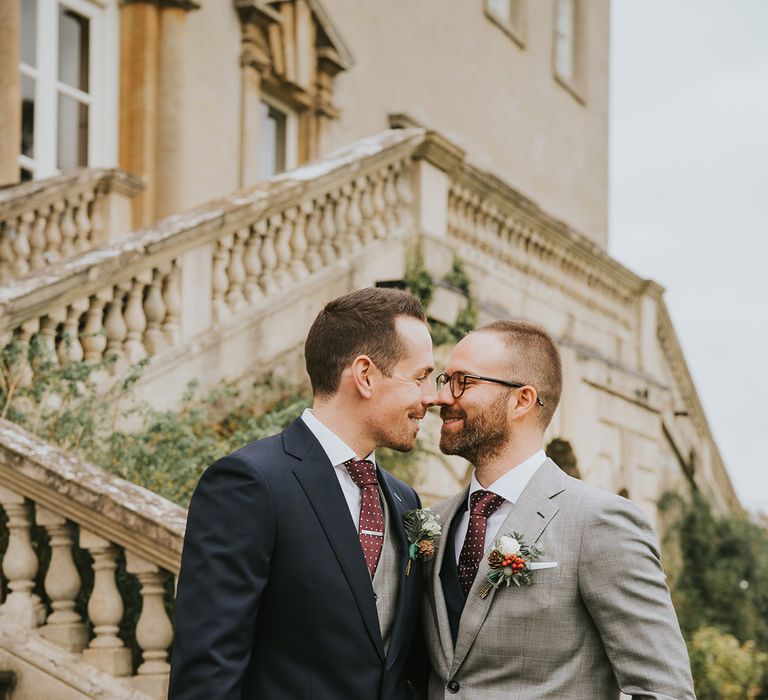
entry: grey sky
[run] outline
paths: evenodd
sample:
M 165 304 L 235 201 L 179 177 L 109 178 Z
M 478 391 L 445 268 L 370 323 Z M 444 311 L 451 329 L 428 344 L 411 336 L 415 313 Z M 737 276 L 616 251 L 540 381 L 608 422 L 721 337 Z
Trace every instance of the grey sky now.
M 741 501 L 748 509 L 768 511 L 768 0 L 614 0 L 612 4 L 611 151 L 610 252 L 640 275 L 654 279 L 667 288 L 666 299 L 711 426 Z

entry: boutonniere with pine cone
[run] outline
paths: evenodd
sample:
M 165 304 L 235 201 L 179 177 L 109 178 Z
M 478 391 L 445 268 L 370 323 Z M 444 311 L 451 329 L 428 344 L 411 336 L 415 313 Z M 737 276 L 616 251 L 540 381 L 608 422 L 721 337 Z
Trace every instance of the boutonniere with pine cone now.
M 544 552 L 544 548 L 539 544 L 526 545 L 523 537 L 520 533 L 515 532 L 497 538 L 488 556 L 490 570 L 486 576 L 486 580 L 480 590 L 480 595 L 483 599 L 488 596 L 492 588 L 497 589 L 503 585 L 507 587 L 513 584 L 517 586 L 527 586 L 532 584 L 531 571 L 529 564 L 540 557 Z
M 409 510 L 403 514 L 403 522 L 409 545 L 409 557 L 405 574 L 409 575 L 412 561 L 419 559 L 425 561 L 433 558 L 437 550 L 442 529 L 439 520 L 439 515 L 433 512 L 428 508 Z

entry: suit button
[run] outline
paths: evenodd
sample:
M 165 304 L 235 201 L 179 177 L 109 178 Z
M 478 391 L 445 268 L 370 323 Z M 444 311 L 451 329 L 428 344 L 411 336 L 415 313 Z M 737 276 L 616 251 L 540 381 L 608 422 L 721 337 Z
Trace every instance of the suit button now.
M 460 688 L 460 684 L 457 681 L 453 680 L 455 681 L 451 681 L 447 684 L 447 688 L 449 692 L 454 693 L 454 694 L 459 692 Z

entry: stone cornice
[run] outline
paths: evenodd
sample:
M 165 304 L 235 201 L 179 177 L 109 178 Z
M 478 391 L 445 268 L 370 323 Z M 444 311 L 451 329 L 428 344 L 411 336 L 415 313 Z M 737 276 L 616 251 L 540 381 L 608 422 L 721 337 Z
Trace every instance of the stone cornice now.
M 193 0 L 121 0 L 119 5 L 143 4 L 154 5 L 160 8 L 175 8 L 187 11 L 196 10 L 200 9 L 201 5 Z
M 186 519 L 185 509 L 152 492 L 78 459 L 10 422 L 0 419 L 0 479 L 3 485 L 36 503 L 174 573 L 178 571 Z

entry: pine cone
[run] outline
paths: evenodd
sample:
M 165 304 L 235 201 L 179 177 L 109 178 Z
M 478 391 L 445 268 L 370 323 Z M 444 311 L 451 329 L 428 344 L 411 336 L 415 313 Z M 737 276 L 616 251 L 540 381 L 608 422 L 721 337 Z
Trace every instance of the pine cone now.
M 493 550 L 489 555 L 488 559 L 489 563 L 492 568 L 499 568 L 503 564 L 504 558 L 502 554 L 497 550 Z
M 435 553 L 435 546 L 433 542 L 429 540 L 421 540 L 418 545 L 419 551 L 421 555 L 424 559 L 429 559 L 433 557 Z

